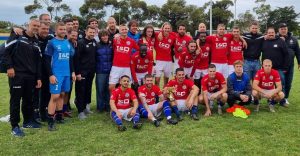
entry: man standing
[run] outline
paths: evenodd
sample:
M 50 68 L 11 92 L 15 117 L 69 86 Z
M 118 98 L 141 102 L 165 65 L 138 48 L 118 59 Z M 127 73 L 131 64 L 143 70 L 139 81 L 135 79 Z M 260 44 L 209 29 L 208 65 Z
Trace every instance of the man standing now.
M 82 38 L 86 38 L 85 37 L 84 31 L 80 30 L 79 27 L 79 22 L 78 18 L 74 17 L 72 18 L 73 22 L 73 30 L 77 32 L 78 32 L 78 38 L 77 36 L 78 40 L 84 39 Z
M 34 19 L 29 22 L 28 28 L 22 32 L 23 36 L 19 36 L 14 33 L 12 33 L 8 40 L 5 43 L 4 62 L 7 68 L 7 74 L 9 78 L 10 96 L 10 121 L 12 128 L 12 135 L 17 137 L 21 137 L 25 135 L 23 131 L 20 128 L 18 124 L 20 121 L 20 101 L 22 100 L 23 127 L 24 128 L 40 128 L 40 125 L 39 125 L 33 121 L 34 110 L 33 105 L 33 93 L 35 88 L 40 88 L 42 84 L 41 81 L 41 53 L 40 48 L 38 45 L 38 39 L 34 36 L 37 35 L 40 24 L 38 20 Z
M 235 71 L 234 64 L 235 61 L 240 60 L 242 61 L 243 59 L 243 43 L 240 39 L 240 32 L 239 28 L 235 26 L 232 30 L 233 39 L 230 41 L 229 46 L 228 63 L 228 74 L 230 74 L 234 72 Z
M 291 60 L 289 60 L 290 58 L 287 46 L 285 42 L 280 38 L 275 36 L 275 29 L 271 27 L 267 29 L 267 41 L 266 39 L 263 43 L 262 50 L 262 60 L 269 59 L 272 61 L 272 68 L 278 71 L 280 76 L 283 91 L 285 91 L 285 74 L 287 71 L 289 67 L 290 63 Z M 284 98 L 280 103 L 281 103 L 281 105 L 286 107 L 288 105 L 287 104 Z
M 257 101 L 261 98 L 267 98 L 268 100 L 269 108 L 271 112 L 275 112 L 274 106 L 276 102 L 278 102 L 284 99 L 284 94 L 282 91 L 282 87 L 279 72 L 273 69 L 272 68 L 272 61 L 266 58 L 263 62 L 263 68 L 257 72 L 253 82 L 253 89 L 252 94 Z M 258 112 L 259 110 L 259 103 L 257 103 L 256 111 Z
M 234 68 L 234 72 L 231 74 L 229 76 L 227 80 L 227 85 L 228 91 L 227 89 L 228 96 L 228 100 L 227 100 L 230 107 L 237 101 L 241 101 L 239 103 L 239 105 L 245 105 L 250 104 L 250 103 L 252 99 L 252 88 L 250 83 L 250 79 L 246 73 L 243 73 L 243 62 L 240 60 L 238 60 L 233 63 Z
M 54 123 L 54 115 L 57 122 L 60 123 L 64 123 L 63 118 L 63 111 L 62 113 L 64 98 L 64 94 L 70 91 L 70 82 L 71 78 L 70 77 L 72 72 L 73 81 L 76 79 L 75 74 L 73 71 L 73 65 L 72 58 L 74 54 L 74 50 L 72 46 L 69 41 L 65 39 L 66 33 L 66 27 L 64 23 L 60 22 L 56 24 L 55 29 L 56 33 L 56 37 L 49 41 L 45 53 L 45 59 L 47 66 L 47 72 L 49 76 L 51 98 L 48 107 L 48 118 L 49 116 L 48 125 L 48 130 L 51 131 L 56 130 Z
M 213 108 L 214 101 L 217 101 L 218 107 L 218 114 L 222 114 L 222 108 L 225 104 L 227 101 L 228 96 L 226 92 L 227 92 L 227 88 L 226 81 L 224 77 L 221 73 L 217 72 L 216 71 L 216 67 L 214 64 L 210 64 L 208 68 L 208 74 L 203 77 L 201 81 L 202 91 L 203 92 L 199 95 L 199 99 L 200 103 L 204 103 L 206 107 L 206 109 L 205 116 L 209 116 L 213 113 L 211 113 L 211 109 Z
M 192 40 L 188 42 L 186 46 L 187 46 L 187 50 L 183 52 L 179 55 L 179 62 L 178 60 L 179 67 L 184 69 L 185 76 L 188 78 L 192 78 L 193 79 L 191 76 L 192 69 L 196 58 L 200 55 L 196 53 L 197 48 L 198 50 L 198 46 L 196 42 L 197 41 Z
M 116 21 L 114 17 L 109 17 L 107 21 L 107 29 L 109 33 L 109 41 L 113 41 L 114 37 L 114 35 L 119 33 L 119 31 L 116 26 Z
M 133 128 L 135 129 L 139 129 L 142 127 L 142 123 L 139 122 L 140 118 L 140 114 L 138 113 L 137 112 L 138 105 L 138 101 L 134 91 L 130 88 L 129 87 L 130 80 L 129 76 L 125 75 L 122 75 L 120 79 L 120 84 L 121 86 L 114 90 L 111 95 L 110 102 L 111 112 L 111 116 L 114 121 L 117 125 L 119 131 L 125 131 L 126 129 L 122 122 L 122 119 L 133 122 Z
M 284 72 L 285 78 L 285 88 L 284 86 L 285 100 L 286 104 L 289 104 L 288 99 L 291 88 L 293 78 L 294 70 L 294 60 L 295 56 L 296 56 L 298 64 L 298 68 L 300 71 L 300 51 L 298 41 L 292 34 L 291 32 L 288 32 L 288 28 L 286 24 L 285 23 L 281 23 L 279 27 L 279 36 L 283 39 L 284 39 L 288 49 L 290 59 L 289 60 L 290 63 L 286 72 L 285 74 Z
M 74 58 L 74 63 L 76 78 L 75 90 L 76 96 L 76 102 L 75 102 L 78 110 L 79 116 L 78 114 L 79 119 L 83 119 L 87 118 L 85 114 L 89 114 L 93 112 L 90 111 L 91 96 L 92 92 L 92 85 L 96 67 L 96 58 L 97 44 L 94 38 L 95 34 L 95 28 L 91 26 L 87 26 L 85 34 L 85 38 L 78 41 L 77 51 L 76 52 Z

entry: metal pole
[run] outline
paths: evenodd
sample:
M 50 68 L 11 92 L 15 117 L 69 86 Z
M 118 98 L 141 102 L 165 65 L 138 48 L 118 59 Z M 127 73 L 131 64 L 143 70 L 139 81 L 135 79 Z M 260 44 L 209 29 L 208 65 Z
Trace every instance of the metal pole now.
M 234 0 L 235 9 L 234 18 L 234 26 L 236 23 L 236 0 Z
M 212 0 L 210 0 L 210 35 L 212 35 Z

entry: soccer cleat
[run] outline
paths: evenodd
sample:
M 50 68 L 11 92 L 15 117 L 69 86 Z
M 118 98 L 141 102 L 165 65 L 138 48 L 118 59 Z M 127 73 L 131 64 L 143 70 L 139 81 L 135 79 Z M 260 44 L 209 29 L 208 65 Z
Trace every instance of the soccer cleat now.
M 41 128 L 41 125 L 38 124 L 32 121 L 31 122 L 25 123 L 23 123 L 23 128 L 31 128 L 36 129 Z
M 167 121 L 168 124 L 176 125 L 178 122 L 177 120 L 169 119 Z
M 182 115 L 178 115 L 180 116 L 177 116 L 178 121 L 182 121 L 183 120 L 183 116 Z
M 122 125 L 118 125 L 118 130 L 121 131 L 126 131 L 128 129 L 126 127 Z
M 13 128 L 11 134 L 16 137 L 24 137 L 25 135 L 25 134 L 19 126 L 15 126 L 17 127 Z
M 53 123 L 49 123 L 48 126 L 48 131 L 56 131 L 57 130 L 55 124 Z
M 269 105 L 270 112 L 275 113 L 274 105 Z
M 153 123 L 156 127 L 159 127 L 160 126 L 160 122 L 158 120 L 154 120 Z
M 87 117 L 84 112 L 82 112 L 78 114 L 78 118 L 81 120 L 83 120 L 87 118 Z
M 191 114 L 191 118 L 194 120 L 199 120 L 199 118 L 198 118 L 197 114 Z
M 133 124 L 133 129 L 140 129 L 142 127 L 142 123 L 138 122 Z

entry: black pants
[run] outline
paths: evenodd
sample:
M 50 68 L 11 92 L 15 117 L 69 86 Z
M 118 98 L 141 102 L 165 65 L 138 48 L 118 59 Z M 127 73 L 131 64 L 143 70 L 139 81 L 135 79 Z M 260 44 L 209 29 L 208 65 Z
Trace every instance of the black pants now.
M 33 120 L 34 111 L 33 102 L 33 94 L 35 89 L 36 81 L 34 78 L 29 78 L 18 76 L 13 77 L 15 78 L 11 78 L 9 79 L 10 93 L 10 119 L 12 128 L 16 127 L 20 121 L 20 102 L 22 98 L 22 108 L 23 119 L 24 119 L 23 123 L 27 123 Z
M 228 94 L 228 100 L 227 101 L 229 106 L 232 107 L 233 105 L 233 103 L 234 105 L 236 101 L 240 101 L 239 104 L 240 105 L 246 105 L 250 104 L 251 100 L 251 95 L 248 95 L 248 101 L 246 102 L 241 102 L 243 101 L 239 98 L 241 97 L 237 97 L 232 94 Z
M 82 79 L 80 81 L 76 81 L 75 85 L 76 105 L 77 108 L 79 113 L 83 112 L 86 107 L 87 104 L 90 103 L 91 103 L 92 85 L 94 76 L 96 74 L 93 72 L 88 72 L 90 73 L 85 73 L 81 75 Z

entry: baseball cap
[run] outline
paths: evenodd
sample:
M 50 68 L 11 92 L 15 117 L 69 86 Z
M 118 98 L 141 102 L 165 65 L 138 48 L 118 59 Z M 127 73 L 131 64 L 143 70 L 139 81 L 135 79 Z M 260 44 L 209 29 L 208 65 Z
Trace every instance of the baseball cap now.
M 279 26 L 279 28 L 287 27 L 287 24 L 285 23 L 280 23 Z

